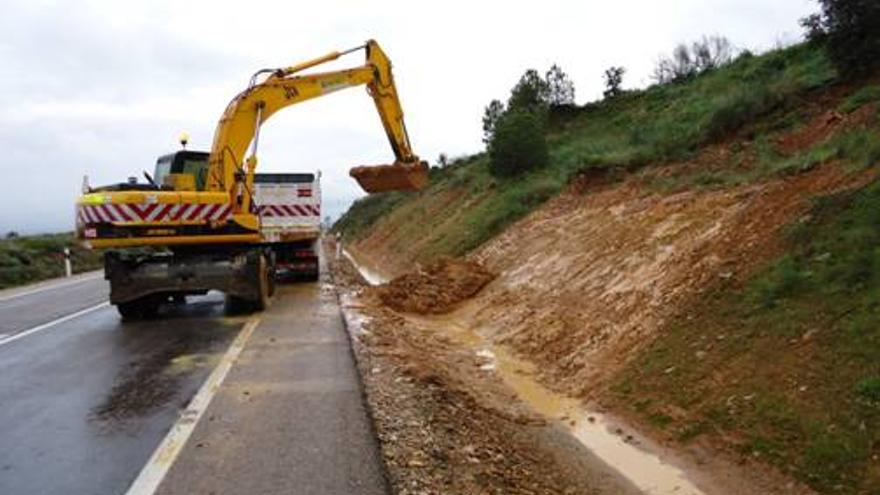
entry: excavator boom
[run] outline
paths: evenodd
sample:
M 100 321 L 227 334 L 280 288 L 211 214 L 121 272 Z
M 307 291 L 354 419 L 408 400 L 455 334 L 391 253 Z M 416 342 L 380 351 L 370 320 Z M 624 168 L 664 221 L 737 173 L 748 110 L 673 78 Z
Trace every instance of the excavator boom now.
M 230 102 L 217 126 L 209 162 L 209 190 L 230 192 L 231 200 L 242 202 L 241 210 L 247 211 L 249 196 L 247 192 L 252 186 L 260 126 L 280 109 L 350 87 L 365 85 L 374 102 L 395 157 L 394 163 L 389 165 L 354 167 L 350 173 L 367 192 L 381 192 L 395 190 L 419 190 L 427 184 L 428 166 L 413 153 L 404 122 L 402 110 L 391 70 L 391 62 L 375 41 L 370 40 L 364 46 L 342 52 L 336 52 L 290 67 L 258 72 L 248 87 Z M 362 67 L 321 73 L 301 74 L 306 70 L 333 61 L 346 54 L 361 49 L 366 51 L 366 62 Z M 269 74 L 263 82 L 255 82 L 263 74 Z M 245 156 L 248 146 L 252 146 L 249 158 Z

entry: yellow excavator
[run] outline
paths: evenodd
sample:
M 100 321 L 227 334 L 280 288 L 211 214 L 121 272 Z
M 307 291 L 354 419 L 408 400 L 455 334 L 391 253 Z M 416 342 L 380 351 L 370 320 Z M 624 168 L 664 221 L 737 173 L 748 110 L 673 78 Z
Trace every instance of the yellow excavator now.
M 225 292 L 228 304 L 237 309 L 261 310 L 267 305 L 274 290 L 274 253 L 261 232 L 260 210 L 254 200 L 254 183 L 261 126 L 280 109 L 350 87 L 364 85 L 373 100 L 396 159 L 390 165 L 358 166 L 349 171 L 366 192 L 416 191 L 428 184 L 428 166 L 413 153 L 392 73 L 390 60 L 375 41 L 370 40 L 360 47 L 333 53 L 292 66 L 255 72 L 247 88 L 232 99 L 217 125 L 210 153 L 187 150 L 185 139 L 181 150 L 158 158 L 153 175 L 145 172 L 146 184 L 130 177 L 127 182 L 98 187 L 83 186 L 83 194 L 77 201 L 77 236 L 89 248 L 105 248 L 105 277 L 110 283 L 110 300 L 125 319 L 153 316 L 164 302 L 185 300 L 186 296 L 216 290 Z M 367 56 L 364 65 L 348 69 L 314 73 L 305 71 L 362 49 Z

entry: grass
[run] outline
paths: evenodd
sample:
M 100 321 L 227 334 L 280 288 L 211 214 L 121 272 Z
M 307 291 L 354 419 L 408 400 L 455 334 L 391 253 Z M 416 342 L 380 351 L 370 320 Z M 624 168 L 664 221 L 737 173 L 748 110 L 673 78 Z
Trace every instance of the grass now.
M 79 247 L 75 241 L 72 233 L 61 233 L 27 236 L 13 236 L 0 240 L 0 288 L 4 288 L 62 276 L 64 275 L 63 251 L 66 246 L 71 249 L 72 267 L 76 273 L 97 269 L 102 266 L 102 259 L 99 253 Z
M 867 104 L 880 101 L 880 85 L 871 85 L 861 89 L 852 95 L 843 102 L 840 107 L 840 111 L 844 113 L 850 113 L 854 112 Z
M 428 260 L 438 256 L 463 254 L 475 248 L 561 191 L 573 178 L 590 169 L 618 169 L 633 170 L 652 164 L 661 164 L 690 157 L 703 145 L 723 139 L 759 117 L 776 114 L 782 115 L 772 125 L 777 131 L 796 124 L 797 96 L 834 82 L 835 73 L 823 51 L 812 46 L 801 45 L 759 56 L 742 56 L 726 67 L 706 73 L 684 83 L 654 86 L 642 91 L 630 92 L 616 98 L 586 105 L 551 119 L 548 140 L 551 162 L 545 167 L 516 178 L 500 179 L 490 176 L 486 155 L 478 154 L 458 161 L 445 169 L 432 171 L 432 184 L 426 191 L 408 195 L 381 195 L 356 202 L 334 227 L 349 240 L 356 239 L 368 232 L 375 223 L 395 210 L 396 225 L 408 225 L 407 232 L 419 239 L 419 260 Z M 455 218 L 454 223 L 427 216 L 431 201 L 446 197 L 453 189 L 461 200 L 444 213 Z M 698 185 L 713 187 L 746 180 L 755 180 L 752 176 L 733 177 L 724 174 L 708 173 L 694 179 Z M 790 168 L 796 165 L 784 164 L 780 167 Z
M 666 335 L 647 348 L 620 377 L 612 392 L 629 407 L 651 424 L 665 406 L 673 405 L 687 412 L 689 419 L 664 425 L 662 429 L 683 442 L 711 432 L 730 432 L 723 438 L 743 438 L 735 447 L 745 455 L 758 456 L 799 478 L 821 493 L 877 493 L 880 489 L 880 470 L 875 468 L 880 449 L 880 313 L 880 181 L 861 190 L 818 200 L 807 220 L 799 223 L 787 231 L 788 250 L 742 286 L 717 288 L 696 301 L 690 314 L 698 317 L 675 320 Z M 671 366 L 677 367 L 674 374 L 662 373 Z M 696 351 L 704 352 L 704 359 L 693 358 Z

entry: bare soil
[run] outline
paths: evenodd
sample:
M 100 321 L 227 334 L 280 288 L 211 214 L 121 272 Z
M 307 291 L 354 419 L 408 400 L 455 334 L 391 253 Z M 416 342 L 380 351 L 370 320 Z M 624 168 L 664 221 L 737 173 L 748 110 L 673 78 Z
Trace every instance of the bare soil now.
M 456 305 L 473 296 L 494 278 L 493 274 L 476 262 L 450 258 L 446 258 L 414 271 L 400 276 L 388 283 L 375 289 L 375 293 L 386 306 L 399 311 L 427 314 L 446 313 L 454 309 Z
M 618 181 L 587 185 L 559 196 L 471 254 L 467 266 L 479 266 L 497 276 L 464 304 L 439 305 L 461 325 L 478 330 L 482 337 L 534 365 L 536 376 L 543 386 L 570 397 L 611 407 L 611 413 L 617 412 L 612 401 L 605 401 L 607 386 L 615 375 L 698 295 L 718 285 L 743 280 L 780 251 L 780 231 L 806 214 L 813 198 L 865 184 L 873 175 L 873 171 L 854 175 L 831 163 L 801 174 L 727 189 L 659 192 L 645 185 L 652 178 L 638 173 Z M 416 338 L 412 332 L 402 330 L 393 335 L 372 336 L 371 348 L 386 348 L 404 362 L 420 363 L 406 373 L 417 383 L 424 383 L 421 367 L 432 369 L 428 383 L 443 375 L 443 390 L 467 390 L 485 406 L 489 396 L 499 397 L 489 409 L 498 411 L 515 402 L 502 394 L 485 394 L 478 383 L 491 382 L 491 376 L 480 372 L 471 350 L 471 366 L 463 365 L 464 354 L 441 352 L 442 335 L 430 335 L 430 343 Z M 688 462 L 702 472 L 700 482 L 718 489 L 708 493 L 810 493 L 802 485 L 754 460 L 738 458 L 710 445 L 700 445 L 695 452 L 683 453 Z M 431 313 L 431 306 L 395 303 L 393 294 L 408 300 L 421 289 L 419 281 L 432 280 L 430 276 L 411 275 L 397 281 L 400 290 L 386 291 L 386 301 L 372 294 L 394 322 L 394 308 Z M 477 421 L 476 415 L 449 416 L 450 420 Z M 652 435 L 649 425 L 640 425 L 636 430 Z M 658 437 L 665 446 L 675 445 Z M 474 373 L 462 376 L 464 368 Z
M 587 451 L 560 426 L 531 412 L 494 375 L 483 370 L 481 359 L 469 348 L 439 333 L 427 332 L 411 324 L 406 313 L 400 313 L 383 302 L 404 286 L 421 295 L 430 281 L 440 279 L 444 290 L 437 293 L 445 305 L 415 303 L 411 297 L 404 297 L 409 303 L 400 307 L 415 307 L 428 314 L 447 309 L 483 284 L 491 276 L 478 265 L 468 262 L 450 261 L 418 273 L 408 275 L 389 284 L 394 289 L 367 287 L 348 261 L 335 259 L 330 262 L 348 322 L 359 367 L 393 491 L 399 494 L 636 494 L 636 489 Z

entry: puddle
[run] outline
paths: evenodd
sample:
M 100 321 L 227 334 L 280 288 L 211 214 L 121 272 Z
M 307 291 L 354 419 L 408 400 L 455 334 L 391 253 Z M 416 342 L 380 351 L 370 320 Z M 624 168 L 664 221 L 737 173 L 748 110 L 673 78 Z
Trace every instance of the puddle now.
M 495 373 L 526 403 L 537 413 L 559 421 L 585 446 L 598 457 L 621 474 L 647 495 L 706 495 L 690 481 L 682 470 L 666 462 L 650 449 L 650 444 L 647 439 L 639 438 L 617 426 L 613 420 L 602 414 L 584 409 L 580 402 L 558 394 L 544 387 L 533 378 L 535 371 L 534 365 L 518 359 L 502 347 L 492 345 L 473 330 L 461 325 L 449 317 L 427 317 L 416 315 L 406 315 L 407 319 L 424 328 L 442 331 L 460 343 L 475 349 L 475 354 L 481 359 L 481 370 Z
M 358 309 L 363 307 L 359 302 L 356 294 L 346 293 L 340 294 L 340 304 L 343 310 L 342 313 L 346 323 L 346 327 L 351 335 L 355 337 L 359 337 L 363 335 L 368 335 L 369 331 L 365 328 L 365 324 L 369 322 L 370 318 L 362 314 Z

